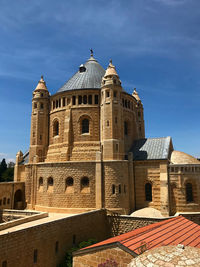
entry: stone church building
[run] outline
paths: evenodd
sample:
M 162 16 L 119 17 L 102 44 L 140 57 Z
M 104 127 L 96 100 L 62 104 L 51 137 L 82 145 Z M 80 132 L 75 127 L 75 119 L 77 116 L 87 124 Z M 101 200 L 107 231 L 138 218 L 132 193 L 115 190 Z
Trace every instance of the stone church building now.
M 153 138 L 145 138 L 145 131 L 143 105 L 135 89 L 131 95 L 123 89 L 121 81 L 114 65 L 110 62 L 105 71 L 92 55 L 85 63 L 80 65 L 77 71 L 54 95 L 50 94 L 42 76 L 33 93 L 29 152 L 25 154 L 18 152 L 16 157 L 15 174 L 14 180 L 25 182 L 25 199 L 27 208 L 44 211 L 61 212 L 81 212 L 104 208 L 124 214 L 130 214 L 134 211 L 146 207 L 152 207 L 161 211 L 162 215 L 172 215 L 178 212 L 190 212 L 200 211 L 200 161 L 189 155 L 178 151 L 174 151 L 171 137 Z

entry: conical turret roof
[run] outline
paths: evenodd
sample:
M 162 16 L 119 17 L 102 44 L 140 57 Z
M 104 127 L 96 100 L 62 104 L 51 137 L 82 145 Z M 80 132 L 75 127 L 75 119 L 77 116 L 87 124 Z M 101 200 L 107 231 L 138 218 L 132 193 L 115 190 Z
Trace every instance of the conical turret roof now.
M 41 76 L 41 78 L 38 83 L 38 84 L 35 89 L 35 91 L 40 90 L 48 90 L 46 86 L 46 84 L 43 78 L 43 76 Z
M 81 64 L 78 71 L 57 91 L 60 92 L 81 89 L 100 89 L 101 87 L 101 83 L 103 75 L 104 77 L 105 71 L 103 68 L 97 61 L 93 56 L 93 53 L 91 53 L 91 57 L 84 63 L 86 64 Z
M 116 71 L 115 67 L 112 63 L 112 60 L 110 60 L 110 62 L 106 71 L 104 77 L 109 76 L 118 76 L 117 72 Z
M 132 94 L 132 95 L 137 101 L 141 101 L 140 97 L 139 96 L 137 90 L 136 92 L 136 88 L 134 88 L 134 90 Z

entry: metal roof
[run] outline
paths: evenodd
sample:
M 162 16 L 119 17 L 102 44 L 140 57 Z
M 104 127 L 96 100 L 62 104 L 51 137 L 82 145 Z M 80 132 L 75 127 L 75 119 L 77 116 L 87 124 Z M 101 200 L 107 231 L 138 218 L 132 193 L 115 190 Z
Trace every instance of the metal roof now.
M 57 93 L 71 90 L 82 89 L 100 89 L 101 87 L 101 83 L 103 75 L 104 77 L 105 71 L 103 68 L 92 55 L 86 62 L 85 64 L 81 64 L 78 71 L 57 91 L 59 92 Z
M 111 245 L 112 244 L 118 246 L 123 249 L 123 248 L 128 249 L 130 253 L 140 254 L 141 245 L 145 243 L 148 247 L 148 250 L 153 248 L 162 246 L 183 244 L 185 246 L 197 247 L 200 248 L 200 226 L 197 224 L 187 219 L 182 216 L 171 218 L 166 220 L 143 227 L 134 230 L 124 234 L 111 238 L 85 248 L 78 251 L 76 254 L 83 253 L 88 253 L 96 248 L 96 250 L 102 248 L 107 245 Z
M 133 145 L 130 151 L 133 152 L 133 159 L 136 160 L 147 160 L 164 159 L 168 159 L 169 157 L 169 153 L 171 141 L 171 137 L 164 137 L 162 138 L 148 138 L 136 140 Z

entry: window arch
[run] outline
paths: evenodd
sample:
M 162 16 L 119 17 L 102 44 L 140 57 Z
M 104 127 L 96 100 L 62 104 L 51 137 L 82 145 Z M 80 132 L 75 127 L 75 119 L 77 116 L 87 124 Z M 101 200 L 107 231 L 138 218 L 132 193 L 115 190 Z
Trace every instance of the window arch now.
M 69 193 L 73 193 L 74 191 L 74 179 L 72 177 L 68 177 L 65 182 L 66 192 Z
M 85 193 L 89 193 L 90 191 L 90 187 L 89 178 L 87 177 L 82 177 L 81 180 L 81 192 Z
M 186 201 L 189 202 L 193 202 L 193 191 L 192 184 L 190 183 L 186 183 Z
M 59 135 L 59 124 L 58 120 L 55 120 L 53 124 L 53 136 L 55 136 Z
M 39 189 L 40 191 L 43 187 L 43 178 L 41 176 L 39 179 Z
M 52 177 L 49 177 L 47 181 L 47 188 L 49 192 L 52 192 L 53 190 L 53 186 L 54 182 Z
M 145 184 L 145 200 L 148 201 L 152 201 L 152 187 L 151 182 L 150 184 L 149 182 Z
M 81 125 L 81 133 L 84 134 L 85 133 L 89 133 L 89 119 L 86 119 L 86 118 L 82 120 Z

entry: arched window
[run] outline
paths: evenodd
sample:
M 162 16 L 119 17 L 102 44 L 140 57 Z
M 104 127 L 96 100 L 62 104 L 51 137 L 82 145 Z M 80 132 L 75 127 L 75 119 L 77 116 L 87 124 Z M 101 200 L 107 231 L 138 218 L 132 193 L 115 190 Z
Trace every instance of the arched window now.
M 145 186 L 145 200 L 148 201 L 152 201 L 152 187 L 151 183 L 146 183 Z
M 53 126 L 53 136 L 55 136 L 59 135 L 59 123 L 56 119 L 56 121 L 54 121 Z
M 66 180 L 66 185 L 65 183 L 66 188 L 66 192 L 69 193 L 73 193 L 74 191 L 74 181 L 72 177 L 68 177 Z
M 40 191 L 43 187 L 43 178 L 41 176 L 39 179 L 39 189 Z
M 83 119 L 81 123 L 82 125 L 82 132 L 81 130 L 82 134 L 87 133 L 89 133 L 89 120 L 87 119 Z
M 126 120 L 124 123 L 124 135 L 127 136 L 128 134 L 128 122 Z
M 89 193 L 90 192 L 89 183 L 89 178 L 87 177 L 82 177 L 81 180 L 81 192 L 85 193 Z
M 52 192 L 53 190 L 53 178 L 51 177 L 49 177 L 47 181 L 47 188 L 49 192 Z
M 186 186 L 186 201 L 189 202 L 193 202 L 193 191 L 192 184 L 191 183 L 187 183 Z
M 87 104 L 87 95 L 84 95 L 83 98 L 83 103 L 86 104 Z
M 81 104 L 82 104 L 82 96 L 80 94 L 78 97 L 78 103 Z

